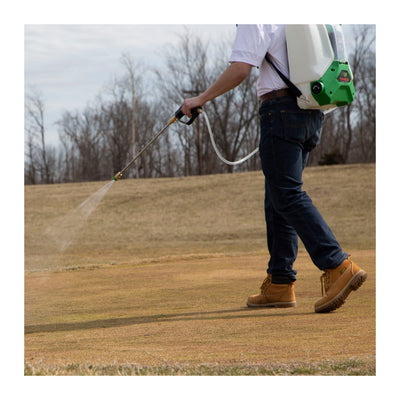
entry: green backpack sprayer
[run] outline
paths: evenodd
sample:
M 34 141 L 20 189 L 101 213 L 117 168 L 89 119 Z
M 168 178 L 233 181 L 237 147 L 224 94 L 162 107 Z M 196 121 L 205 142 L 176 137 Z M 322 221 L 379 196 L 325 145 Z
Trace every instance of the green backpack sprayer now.
M 343 32 L 340 25 L 285 25 L 290 77 L 284 76 L 274 64 L 267 53 L 265 57 L 266 61 L 270 63 L 297 98 L 298 106 L 303 109 L 319 109 L 325 112 L 331 111 L 336 108 L 350 104 L 354 100 L 355 92 L 352 73 L 348 61 L 345 48 Z M 228 161 L 221 154 L 216 145 L 208 118 L 206 113 L 199 107 L 191 111 L 192 117 L 187 121 L 180 121 L 184 115 L 179 107 L 166 126 L 129 162 L 127 166 L 113 177 L 113 181 L 118 181 L 129 167 L 166 131 L 168 127 L 177 121 L 190 126 L 201 112 L 204 116 L 212 144 L 217 155 L 224 163 L 231 165 L 239 165 L 257 153 L 258 148 L 245 157 L 237 161 Z
M 318 109 L 329 112 L 337 107 L 348 105 L 354 100 L 355 92 L 353 77 L 346 53 L 343 31 L 340 25 L 307 24 L 309 25 L 286 25 L 285 29 L 288 55 L 290 79 L 284 76 L 272 62 L 267 54 L 265 58 L 274 68 L 297 98 L 298 106 L 303 109 Z

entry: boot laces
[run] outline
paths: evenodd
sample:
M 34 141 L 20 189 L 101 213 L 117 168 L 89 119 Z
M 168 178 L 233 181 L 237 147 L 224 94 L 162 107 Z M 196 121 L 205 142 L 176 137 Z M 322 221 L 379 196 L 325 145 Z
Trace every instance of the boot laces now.
M 321 291 L 323 297 L 325 292 L 326 293 L 331 285 L 331 283 L 332 271 L 328 269 L 326 270 L 325 270 L 323 274 L 320 278 L 321 284 Z M 350 256 L 351 256 L 349 253 L 348 260 L 350 263 L 350 268 L 352 268 L 352 261 L 350 260 Z
M 324 296 L 324 295 L 328 290 L 330 286 L 331 280 L 331 274 L 329 270 L 327 270 L 321 275 L 320 279 L 321 285 L 321 295 Z
M 264 280 L 260 288 L 262 293 L 264 292 L 271 282 L 271 277 L 272 276 L 268 275 L 267 276 Z

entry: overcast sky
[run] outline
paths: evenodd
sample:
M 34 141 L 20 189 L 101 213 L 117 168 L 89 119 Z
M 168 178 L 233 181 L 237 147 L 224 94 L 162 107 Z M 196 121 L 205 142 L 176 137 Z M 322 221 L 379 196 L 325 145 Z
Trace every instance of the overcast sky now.
M 70 110 L 82 109 L 99 94 L 103 87 L 111 81 L 113 77 L 122 75 L 124 68 L 121 63 L 121 56 L 125 53 L 130 54 L 134 60 L 149 67 L 161 67 L 163 64 L 162 49 L 171 44 L 177 44 L 180 35 L 186 29 L 205 40 L 213 41 L 220 40 L 221 36 L 233 39 L 236 29 L 234 24 L 214 25 L 172 25 L 78 25 L 25 25 L 24 39 L 25 43 L 25 91 L 28 92 L 33 87 L 40 90 L 43 96 L 46 114 L 47 140 L 49 144 L 57 143 L 58 133 L 54 122 L 61 117 L 63 111 Z

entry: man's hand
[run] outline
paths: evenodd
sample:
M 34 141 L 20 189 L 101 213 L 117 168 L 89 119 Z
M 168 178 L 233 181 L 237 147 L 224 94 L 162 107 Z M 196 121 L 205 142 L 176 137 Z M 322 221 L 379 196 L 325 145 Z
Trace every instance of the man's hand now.
M 190 118 L 192 117 L 191 112 L 191 110 L 195 108 L 201 107 L 203 106 L 205 102 L 201 97 L 201 96 L 185 99 L 181 108 L 181 111 Z

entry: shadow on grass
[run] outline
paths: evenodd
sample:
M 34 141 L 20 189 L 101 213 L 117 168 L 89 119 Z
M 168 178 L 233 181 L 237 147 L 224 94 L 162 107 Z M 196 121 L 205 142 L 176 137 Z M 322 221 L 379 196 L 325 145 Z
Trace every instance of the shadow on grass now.
M 315 312 L 301 313 L 288 313 L 287 311 L 281 314 L 274 313 L 272 314 L 261 314 L 260 311 L 264 310 L 245 307 L 240 308 L 224 310 L 189 312 L 185 313 L 161 314 L 145 316 L 118 318 L 105 319 L 90 321 L 63 323 L 29 325 L 25 326 L 25 334 L 68 331 L 101 328 L 120 327 L 125 326 L 158 322 L 185 321 L 193 320 L 232 319 L 244 318 L 276 317 L 280 316 L 285 317 L 293 315 L 311 315 Z M 236 313 L 245 313 L 237 316 Z M 233 313 L 234 315 L 229 315 Z

